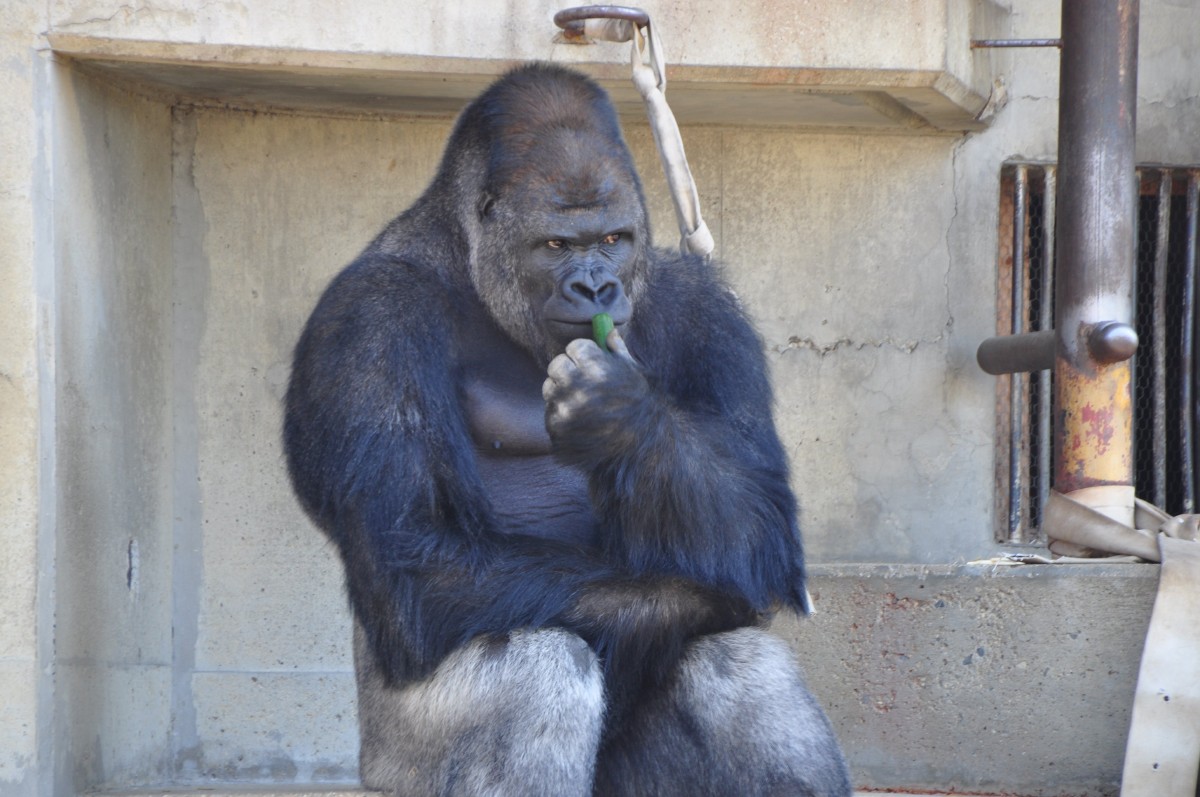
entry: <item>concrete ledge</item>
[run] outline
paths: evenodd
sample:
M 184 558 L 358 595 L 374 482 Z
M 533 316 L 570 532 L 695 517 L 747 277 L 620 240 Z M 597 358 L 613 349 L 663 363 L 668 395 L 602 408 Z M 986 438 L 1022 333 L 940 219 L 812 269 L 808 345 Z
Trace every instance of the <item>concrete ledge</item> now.
M 330 791 L 307 789 L 285 791 L 275 790 L 236 790 L 215 788 L 211 790 L 172 791 L 104 792 L 91 793 L 90 797 L 379 797 L 379 792 L 356 790 L 334 790 Z M 855 791 L 853 797 L 956 797 L 946 792 L 924 794 L 908 792 L 869 792 Z M 988 795 L 972 794 L 963 797 L 988 797 Z
M 779 618 L 773 629 L 792 644 L 806 668 L 808 681 L 829 714 L 848 757 L 854 781 L 864 795 L 918 794 L 1019 795 L 1023 797 L 1114 796 L 1118 793 L 1126 733 L 1144 637 L 1157 587 L 1159 567 L 1147 564 L 1014 566 L 962 565 L 825 565 L 811 568 L 811 587 L 818 613 L 806 620 Z M 262 797 L 364 797 L 369 793 L 355 790 L 213 790 L 135 792 L 131 794 L 188 797 L 253 794 Z
M 345 790 L 325 790 L 314 788 L 302 788 L 297 790 L 216 788 L 210 789 L 168 791 L 164 790 L 109 792 L 93 792 L 88 797 L 379 797 L 381 793 L 359 789 Z M 932 793 L 856 791 L 852 797 L 955 797 L 955 794 L 944 792 Z M 976 793 L 962 797 L 989 797 Z
M 244 787 L 224 785 L 207 788 L 121 791 L 117 792 L 92 792 L 87 797 L 379 797 L 380 793 L 352 787 L 329 787 L 305 786 L 285 788 Z
M 841 565 L 812 567 L 810 584 L 818 614 L 807 620 L 780 618 L 774 629 L 791 642 L 805 666 L 809 682 L 831 718 L 850 763 L 853 780 L 860 788 L 912 792 L 1027 795 L 1033 797 L 1117 795 L 1130 712 L 1144 638 L 1157 587 L 1159 568 L 1149 563 L 1027 566 L 953 565 Z
M 430 56 L 399 53 L 316 51 L 274 47 L 134 40 L 52 32 L 47 38 L 52 52 L 70 59 L 86 71 L 198 102 L 245 107 L 285 108 L 305 111 L 392 114 L 453 114 L 498 76 L 522 59 Z M 884 70 L 846 65 L 834 67 L 723 66 L 676 64 L 669 67 L 669 101 L 680 123 L 829 127 L 912 134 L 956 134 L 985 127 L 976 117 L 987 100 L 946 70 L 926 65 Z M 571 62 L 593 75 L 609 90 L 621 114 L 644 117 L 643 103 L 630 83 L 626 45 L 610 50 L 585 49 L 600 60 Z
M 296 13 L 289 4 L 268 0 L 235 9 L 214 9 L 199 0 L 157 0 L 152 8 L 132 7 L 117 0 L 90 0 L 72 4 L 56 4 L 48 11 L 48 41 L 55 52 L 137 69 L 141 78 L 187 84 L 199 91 L 213 78 L 189 67 L 226 68 L 222 100 L 236 99 L 242 89 L 273 104 L 282 99 L 384 111 L 399 107 L 410 113 L 431 97 L 453 103 L 465 86 L 485 81 L 513 64 L 538 59 L 578 65 L 600 78 L 628 83 L 629 45 L 609 43 L 582 45 L 561 42 L 552 19 L 555 9 L 540 3 L 450 4 L 416 0 L 398 11 L 394 4 L 372 0 L 358 2 L 353 13 Z M 974 129 L 992 86 L 991 56 L 969 49 L 971 37 L 1006 29 L 1007 8 L 974 9 L 944 0 L 910 0 L 879 15 L 875 0 L 817 0 L 798 10 L 790 4 L 709 4 L 699 13 L 691 5 L 663 3 L 649 8 L 669 65 L 670 99 L 683 121 L 715 121 L 735 124 L 778 123 L 939 130 Z

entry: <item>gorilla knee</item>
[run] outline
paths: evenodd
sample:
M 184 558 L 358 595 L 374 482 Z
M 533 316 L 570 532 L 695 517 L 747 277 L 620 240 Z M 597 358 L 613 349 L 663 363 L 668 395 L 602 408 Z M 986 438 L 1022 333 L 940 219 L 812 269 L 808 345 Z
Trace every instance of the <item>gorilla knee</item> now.
M 670 691 L 637 715 L 629 732 L 603 753 L 597 775 L 598 793 L 625 795 L 650 793 L 662 795 L 797 795 L 801 797 L 848 797 L 851 792 L 847 768 L 829 723 L 802 680 L 800 670 L 786 644 L 760 629 L 745 628 L 701 638 L 689 646 Z
M 526 707 L 534 711 L 539 707 L 560 704 L 579 708 L 587 713 L 603 713 L 603 694 L 602 673 L 598 659 L 586 642 L 576 635 L 563 629 L 549 628 L 537 630 L 522 629 L 504 635 L 501 645 L 495 642 L 472 643 L 463 649 L 461 658 L 450 669 L 456 672 L 454 678 L 469 681 L 483 692 L 478 696 L 490 702 L 505 704 L 514 701 L 532 704 Z
M 715 754 L 723 756 L 734 770 L 762 773 L 762 783 L 795 785 L 796 793 L 818 795 L 849 795 L 851 790 L 846 765 L 829 722 L 804 682 L 800 668 L 790 648 L 780 639 L 760 629 L 745 628 L 700 639 L 690 649 L 681 669 L 675 699 L 702 730 Z
M 590 793 L 604 707 L 602 677 L 597 658 L 580 638 L 562 629 L 516 630 L 506 635 L 482 637 L 451 653 L 428 679 L 394 688 L 383 687 L 382 679 L 360 678 L 359 701 L 361 740 L 360 763 L 363 785 L 398 794 L 474 795 L 488 793 L 566 795 Z

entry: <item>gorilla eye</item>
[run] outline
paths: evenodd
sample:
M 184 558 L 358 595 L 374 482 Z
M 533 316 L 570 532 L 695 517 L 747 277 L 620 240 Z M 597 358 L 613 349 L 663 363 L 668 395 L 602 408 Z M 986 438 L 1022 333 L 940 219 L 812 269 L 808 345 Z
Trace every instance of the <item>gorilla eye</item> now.
M 602 241 L 605 245 L 612 245 L 618 242 L 622 237 L 620 233 L 610 233 L 603 238 Z
M 565 246 L 565 242 L 560 239 L 554 239 L 547 241 L 545 245 L 549 248 L 557 250 L 561 249 Z

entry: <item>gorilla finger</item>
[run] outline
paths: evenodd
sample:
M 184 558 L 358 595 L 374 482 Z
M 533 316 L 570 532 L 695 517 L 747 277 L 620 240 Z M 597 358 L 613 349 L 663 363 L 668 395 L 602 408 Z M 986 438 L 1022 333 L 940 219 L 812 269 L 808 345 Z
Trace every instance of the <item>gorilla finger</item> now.
M 606 342 L 609 348 L 612 352 L 633 366 L 638 364 L 632 356 L 628 349 L 626 344 L 618 329 L 615 328 L 609 332 Z
M 547 374 L 550 379 L 563 385 L 569 384 L 577 373 L 578 367 L 571 357 L 566 354 L 560 354 L 553 359 L 547 368 Z
M 604 352 L 593 340 L 586 340 L 580 339 L 569 345 L 568 352 L 572 357 L 577 369 L 577 373 L 585 378 L 593 380 L 604 380 L 611 371 L 613 363 L 612 355 Z
M 575 363 L 580 364 L 594 359 L 603 353 L 595 341 L 589 338 L 580 338 L 572 341 L 566 346 L 565 354 L 571 358 Z

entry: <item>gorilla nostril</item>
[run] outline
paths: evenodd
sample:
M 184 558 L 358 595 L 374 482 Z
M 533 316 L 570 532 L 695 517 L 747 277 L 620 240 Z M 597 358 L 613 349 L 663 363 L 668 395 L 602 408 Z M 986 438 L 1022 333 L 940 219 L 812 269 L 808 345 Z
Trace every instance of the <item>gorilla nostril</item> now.
M 623 298 L 623 289 L 621 281 L 601 268 L 590 271 L 577 272 L 568 276 L 561 284 L 561 292 L 563 297 L 572 305 L 588 304 L 600 309 L 610 308 Z
M 577 297 L 582 298 L 590 302 L 595 302 L 597 298 L 596 292 L 590 285 L 583 281 L 577 280 L 569 283 L 568 290 L 572 297 Z

